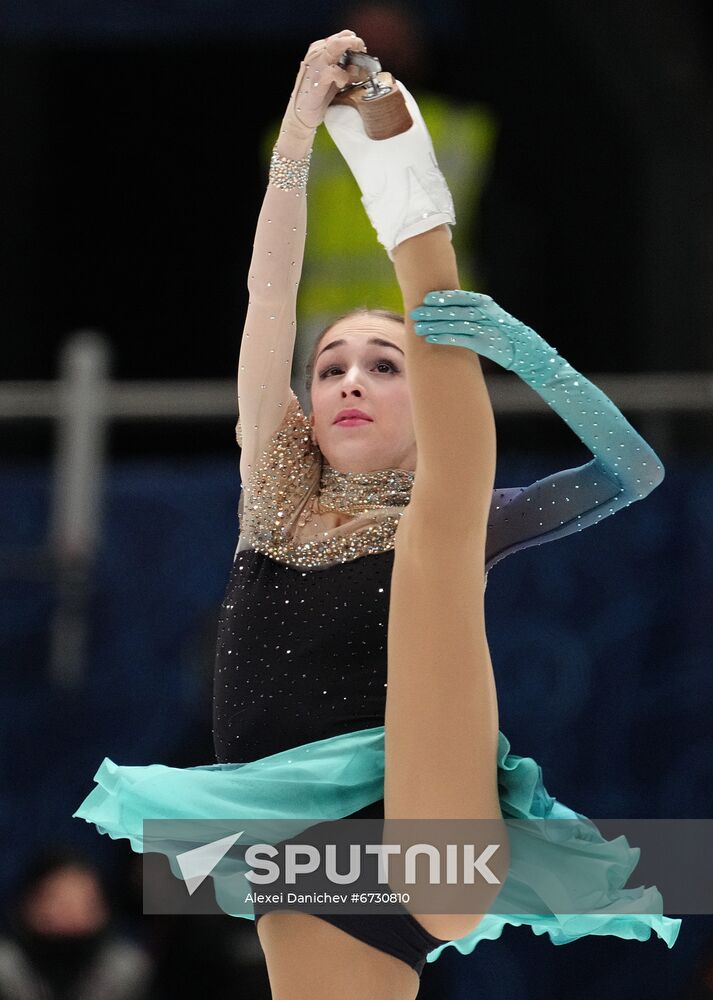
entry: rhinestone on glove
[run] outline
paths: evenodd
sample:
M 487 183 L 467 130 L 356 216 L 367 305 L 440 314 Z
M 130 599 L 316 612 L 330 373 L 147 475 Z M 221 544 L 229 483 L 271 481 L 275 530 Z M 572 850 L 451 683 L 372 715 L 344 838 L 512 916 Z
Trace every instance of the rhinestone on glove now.
M 275 146 L 272 152 L 269 171 L 269 182 L 282 190 L 289 190 L 306 187 L 312 150 L 310 150 L 305 157 L 299 160 L 290 159 L 281 155 Z

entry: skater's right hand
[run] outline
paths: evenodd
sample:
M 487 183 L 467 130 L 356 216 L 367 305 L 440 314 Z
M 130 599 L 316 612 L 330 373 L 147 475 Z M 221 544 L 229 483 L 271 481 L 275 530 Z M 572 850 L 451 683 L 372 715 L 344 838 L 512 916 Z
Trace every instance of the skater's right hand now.
M 337 63 L 346 50 L 366 51 L 366 46 L 361 38 L 349 29 L 345 29 L 324 39 L 319 39 L 310 45 L 298 73 L 282 126 L 297 137 L 311 135 L 322 122 L 327 108 L 337 92 L 351 83 L 359 82 L 363 77 L 363 71 L 352 65 L 343 70 Z

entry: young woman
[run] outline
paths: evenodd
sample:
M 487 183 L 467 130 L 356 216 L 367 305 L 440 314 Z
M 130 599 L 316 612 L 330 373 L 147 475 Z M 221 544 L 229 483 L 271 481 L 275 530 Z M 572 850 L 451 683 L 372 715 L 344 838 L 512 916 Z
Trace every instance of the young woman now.
M 106 757 L 94 778 L 99 784 L 75 813 L 114 837 L 128 837 L 135 850 L 171 850 L 142 840 L 141 818 L 320 817 L 570 819 L 575 833 L 557 846 L 558 888 L 574 906 L 561 918 L 546 879 L 534 886 L 532 871 L 552 869 L 552 843 L 535 825 L 508 829 L 511 865 L 497 899 L 520 915 L 311 914 L 263 907 L 257 925 L 275 1000 L 326 1000 L 360 983 L 363 997 L 415 998 L 423 964 L 451 945 L 468 954 L 482 937 L 497 938 L 505 924 L 526 924 L 560 944 L 593 932 L 647 940 L 653 930 L 672 947 L 681 922 L 663 917 L 657 891 L 622 889 L 636 861 L 636 850 L 602 838 L 587 820 L 548 795 L 535 760 L 514 755 L 498 726 L 498 708 L 483 615 L 486 571 L 508 553 L 580 530 L 650 492 L 664 477 L 658 457 L 603 394 L 534 333 L 483 295 L 460 291 L 449 226 L 455 221 L 451 201 L 417 105 L 400 83 L 414 125 L 390 139 L 369 140 L 354 106 L 330 106 L 337 91 L 356 81 L 338 62 L 346 50 L 364 50 L 362 39 L 346 30 L 311 45 L 296 81 L 273 156 L 249 274 L 250 300 L 239 357 L 237 437 L 241 447 L 240 537 L 220 617 L 214 696 L 215 764 L 186 769 L 119 767 Z M 306 186 L 312 137 L 324 119 L 362 188 L 364 205 L 396 269 L 407 318 L 376 309 L 359 309 L 336 320 L 317 338 L 308 367 L 311 414 L 306 416 L 290 386 L 297 293 L 306 228 Z M 478 355 L 484 354 L 518 374 L 556 410 L 594 454 L 590 462 L 522 488 L 493 491 L 496 429 Z M 593 894 L 601 903 L 590 913 L 577 913 L 576 902 Z M 220 903 L 220 867 L 212 875 Z

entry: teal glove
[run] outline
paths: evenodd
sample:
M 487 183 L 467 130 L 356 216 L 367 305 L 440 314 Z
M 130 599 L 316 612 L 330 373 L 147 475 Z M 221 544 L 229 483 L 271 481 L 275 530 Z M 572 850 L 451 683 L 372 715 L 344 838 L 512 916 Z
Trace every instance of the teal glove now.
M 469 291 L 454 290 L 429 292 L 424 299 L 424 306 L 411 310 L 410 315 L 414 321 L 416 334 L 424 337 L 429 342 L 465 347 L 495 362 L 507 370 L 512 370 L 532 386 L 547 384 L 564 361 L 555 349 L 548 344 L 533 330 L 502 309 L 489 295 Z
M 619 487 L 617 495 L 609 501 L 608 513 L 645 496 L 664 479 L 664 470 L 659 457 L 602 391 L 572 366 L 536 332 L 506 312 L 488 295 L 463 290 L 432 291 L 424 297 L 424 305 L 410 311 L 416 334 L 424 337 L 430 343 L 465 347 L 515 373 L 541 396 L 571 428 L 594 456 L 598 471 L 604 474 Z

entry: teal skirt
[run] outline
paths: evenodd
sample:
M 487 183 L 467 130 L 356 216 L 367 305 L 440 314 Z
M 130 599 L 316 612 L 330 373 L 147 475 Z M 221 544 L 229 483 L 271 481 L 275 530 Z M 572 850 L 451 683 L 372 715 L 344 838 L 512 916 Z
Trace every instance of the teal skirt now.
M 143 819 L 226 821 L 225 835 L 235 832 L 231 820 L 240 817 L 266 821 L 298 819 L 336 821 L 384 798 L 384 726 L 360 730 L 298 746 L 248 763 L 203 765 L 181 769 L 162 765 L 122 766 L 105 757 L 94 778 L 96 785 L 74 813 L 114 839 L 127 838 L 136 853 L 156 851 L 167 855 L 174 875 L 184 877 L 174 857 L 181 848 L 180 832 L 169 839 L 144 835 Z M 543 786 L 541 769 L 534 759 L 511 754 L 509 740 L 500 732 L 498 748 L 498 782 L 502 813 L 508 827 L 511 860 L 508 875 L 497 898 L 497 909 L 513 909 L 513 913 L 487 913 L 473 932 L 435 948 L 426 958 L 433 963 L 448 946 L 466 955 L 482 940 L 498 938 L 506 925 L 528 925 L 536 935 L 548 934 L 554 944 L 565 944 L 588 935 L 611 935 L 626 939 L 649 940 L 652 930 L 672 948 L 680 930 L 681 920 L 662 915 L 663 901 L 656 887 L 623 888 L 639 860 L 640 850 L 629 846 L 624 835 L 607 842 L 591 821 L 554 799 Z M 220 864 L 212 872 L 216 902 L 227 913 L 231 913 L 228 873 L 223 887 Z M 558 826 L 517 821 L 566 819 L 566 835 L 559 838 L 551 831 Z M 211 824 L 211 836 L 220 837 L 220 828 Z M 290 833 L 299 833 L 308 826 L 301 822 Z M 232 913 L 250 919 L 254 914 Z

